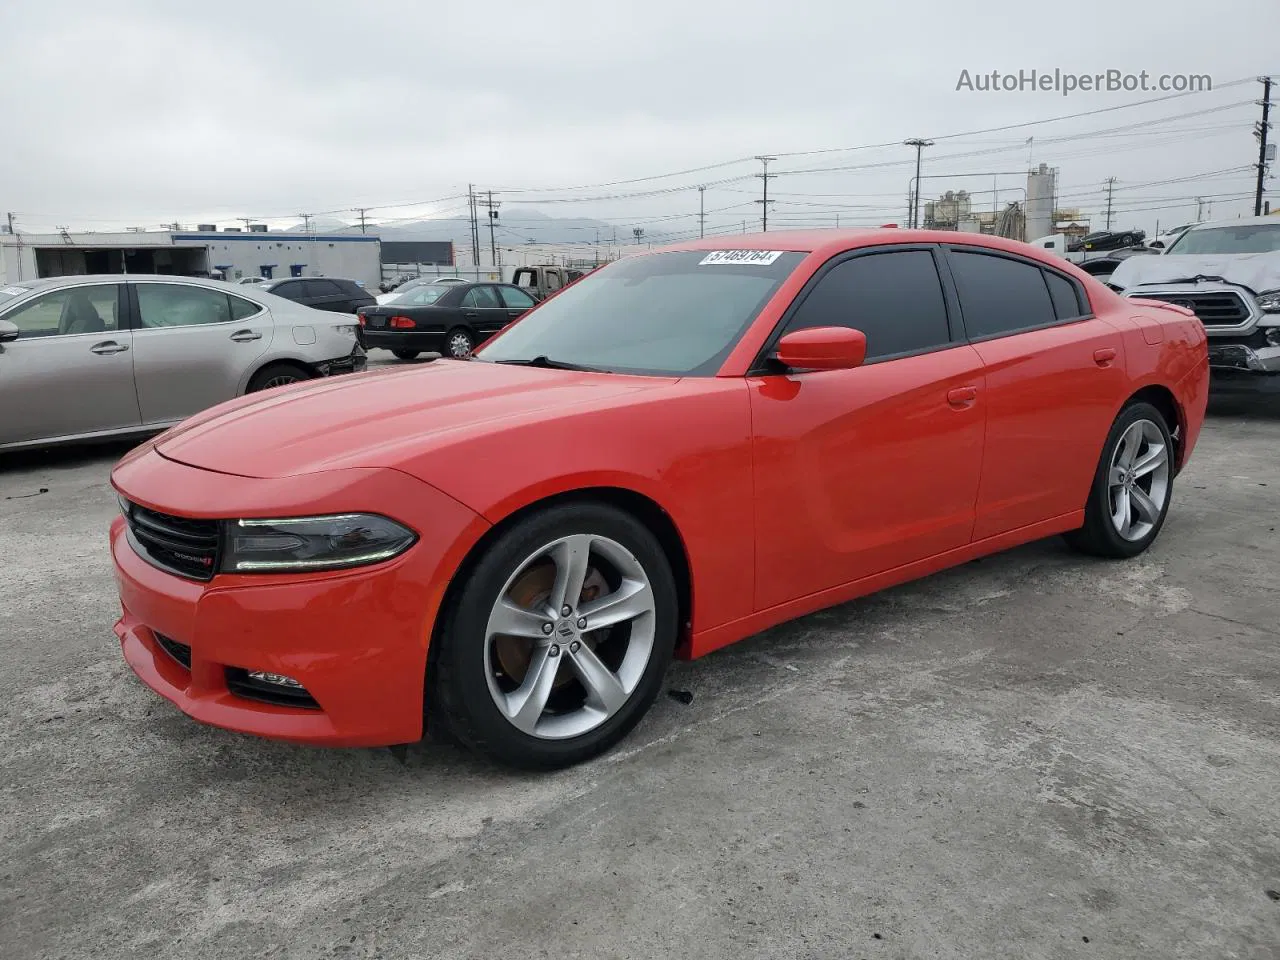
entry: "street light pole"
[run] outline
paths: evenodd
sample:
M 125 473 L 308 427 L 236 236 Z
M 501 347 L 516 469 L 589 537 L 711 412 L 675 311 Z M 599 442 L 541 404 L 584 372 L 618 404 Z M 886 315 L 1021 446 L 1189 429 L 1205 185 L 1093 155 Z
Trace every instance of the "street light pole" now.
M 921 161 L 923 148 L 934 145 L 934 141 L 917 138 L 905 140 L 904 145 L 916 148 L 916 159 L 915 188 L 911 214 L 911 226 L 914 228 L 919 226 L 919 206 Z

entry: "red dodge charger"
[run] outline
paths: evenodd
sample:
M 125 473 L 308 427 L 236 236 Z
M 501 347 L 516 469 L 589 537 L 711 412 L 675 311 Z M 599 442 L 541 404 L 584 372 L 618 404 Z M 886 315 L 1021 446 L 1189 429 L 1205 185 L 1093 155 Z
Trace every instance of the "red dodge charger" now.
M 142 681 L 200 722 L 264 736 L 325 745 L 401 745 L 437 728 L 505 763 L 547 768 L 579 762 L 619 742 L 651 706 L 671 657 L 697 657 L 780 622 L 1035 539 L 1059 534 L 1095 556 L 1133 557 L 1154 542 L 1168 513 L 1174 479 L 1191 454 L 1203 422 L 1209 384 L 1205 334 L 1191 312 L 1170 304 L 1123 299 L 1073 266 L 1017 241 L 945 232 L 866 230 L 767 234 L 701 241 L 625 258 L 598 270 L 526 314 L 470 358 L 289 386 L 231 401 L 192 418 L 128 454 L 112 472 L 122 511 L 110 532 L 123 612 L 116 629 L 126 659 Z

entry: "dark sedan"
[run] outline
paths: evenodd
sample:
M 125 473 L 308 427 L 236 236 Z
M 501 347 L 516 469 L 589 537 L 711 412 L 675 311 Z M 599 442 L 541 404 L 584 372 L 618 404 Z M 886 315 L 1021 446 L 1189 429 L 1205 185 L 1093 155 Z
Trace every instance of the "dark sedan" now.
M 398 359 L 411 360 L 421 352 L 428 351 L 459 358 L 469 356 L 474 349 L 535 305 L 534 299 L 517 287 L 507 284 L 471 283 L 426 284 L 410 289 L 381 304 L 359 308 L 357 312 L 362 328 L 362 341 L 365 346 L 389 349 Z

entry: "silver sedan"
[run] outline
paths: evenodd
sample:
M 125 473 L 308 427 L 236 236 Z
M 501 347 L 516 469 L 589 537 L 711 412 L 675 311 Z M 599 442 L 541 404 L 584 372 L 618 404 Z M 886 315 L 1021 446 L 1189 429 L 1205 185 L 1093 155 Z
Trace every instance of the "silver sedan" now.
M 208 407 L 247 393 L 311 378 L 364 369 L 366 356 L 357 342 L 358 318 L 311 309 L 244 285 L 169 276 L 106 275 L 51 278 L 0 285 L 0 450 L 161 431 Z

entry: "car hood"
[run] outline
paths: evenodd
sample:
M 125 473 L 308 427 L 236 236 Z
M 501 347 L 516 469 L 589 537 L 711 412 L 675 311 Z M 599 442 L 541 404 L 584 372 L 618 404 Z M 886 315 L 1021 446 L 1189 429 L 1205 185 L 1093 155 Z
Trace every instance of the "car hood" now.
M 1138 293 L 1135 287 L 1182 282 L 1192 282 L 1195 277 L 1220 277 L 1229 283 L 1244 287 L 1256 294 L 1280 288 L 1280 252 L 1230 255 L 1191 255 L 1171 254 L 1128 258 L 1119 265 L 1110 279 L 1111 283 L 1124 289 L 1128 293 Z
M 578 405 L 597 405 L 674 382 L 672 378 L 642 377 L 502 365 L 473 361 L 439 360 L 405 369 L 346 375 L 243 397 L 197 415 L 157 438 L 154 449 L 165 458 L 195 467 L 244 477 L 273 478 L 355 467 L 395 467 L 410 457 L 484 430 L 510 429 L 530 420 L 555 417 Z

